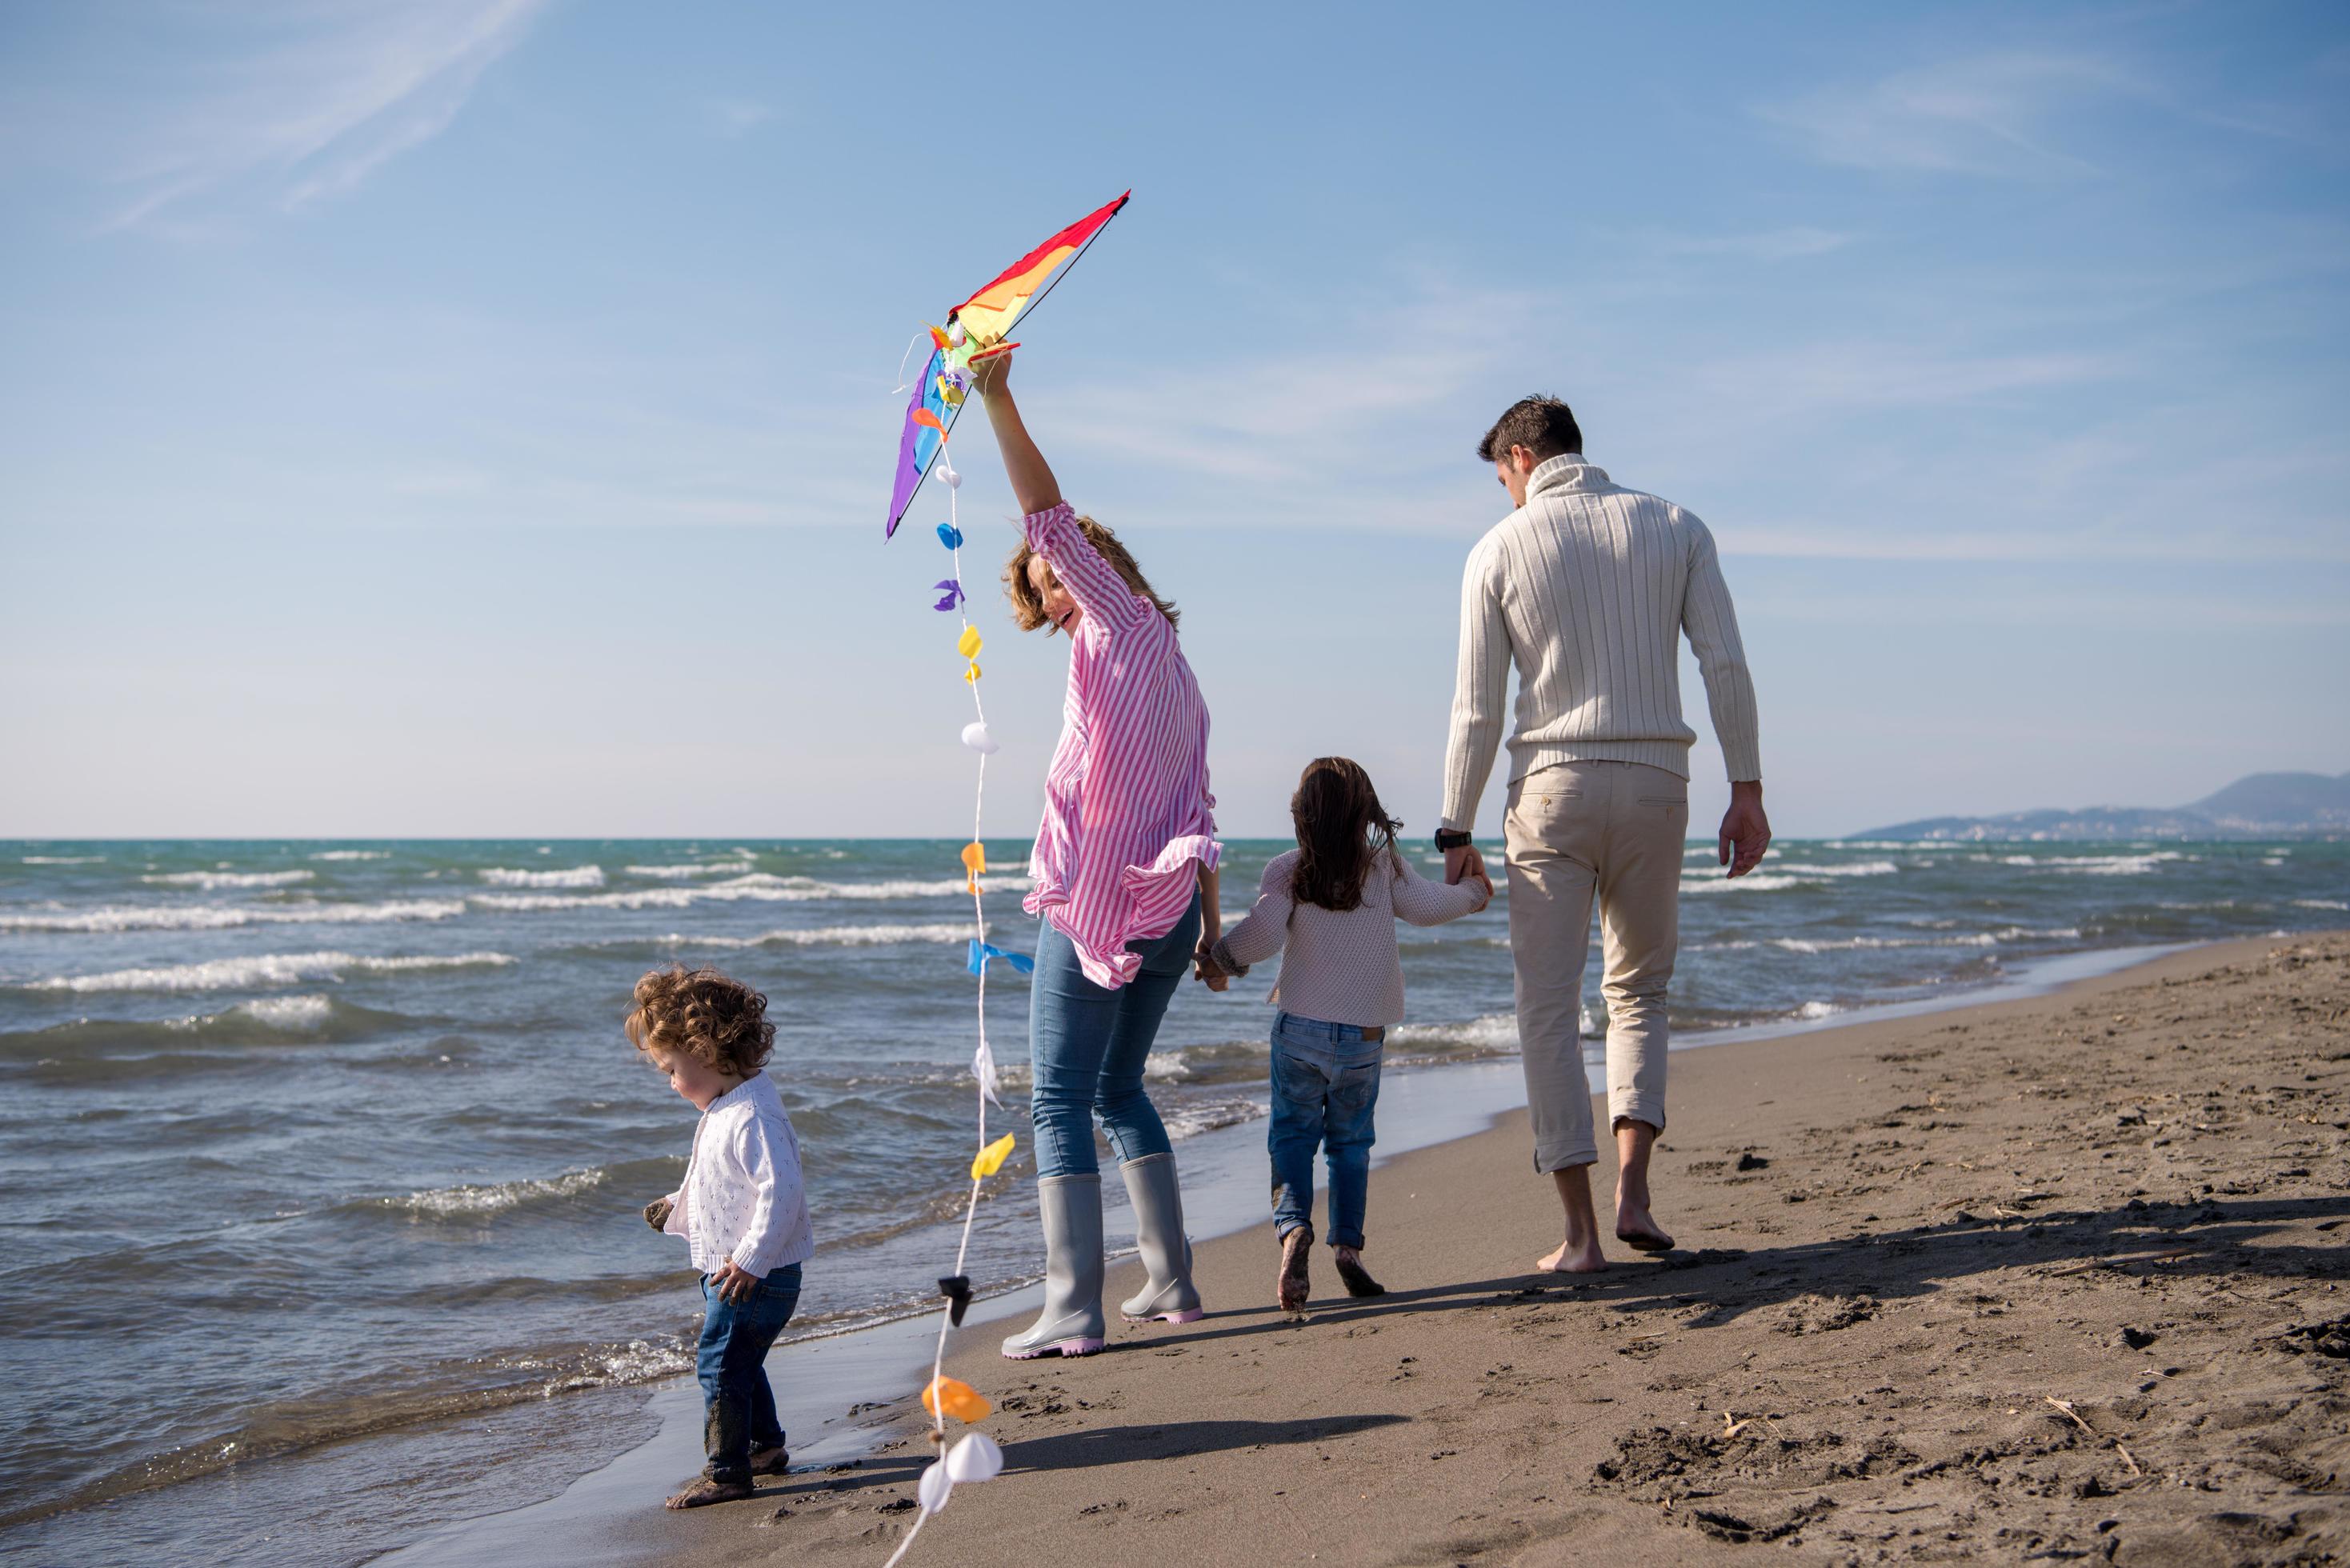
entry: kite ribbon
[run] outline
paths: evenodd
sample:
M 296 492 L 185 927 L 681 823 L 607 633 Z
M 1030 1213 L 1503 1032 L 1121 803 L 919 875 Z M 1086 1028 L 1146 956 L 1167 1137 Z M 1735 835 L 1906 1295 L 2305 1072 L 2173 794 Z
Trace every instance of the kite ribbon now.
M 972 1062 L 978 1092 L 978 1153 L 971 1168 L 971 1186 L 953 1272 L 939 1281 L 945 1302 L 934 1351 L 933 1376 L 924 1393 L 941 1457 L 925 1471 L 919 1490 L 920 1512 L 884 1568 L 895 1568 L 957 1480 L 983 1481 L 1000 1471 L 1002 1457 L 983 1433 L 969 1433 L 951 1453 L 945 1447 L 945 1418 L 950 1413 L 970 1421 L 986 1414 L 987 1403 L 968 1388 L 943 1377 L 943 1356 L 949 1332 L 960 1324 L 972 1296 L 965 1264 L 983 1180 L 997 1171 L 1013 1148 L 1011 1134 L 989 1142 L 986 1114 L 991 1104 L 1001 1106 L 998 1074 L 986 1032 L 985 1001 L 988 961 L 1001 958 L 1021 971 L 1033 971 L 1033 960 L 988 943 L 982 879 L 986 862 L 982 833 L 986 759 L 997 747 L 987 731 L 976 659 L 984 640 L 967 617 L 961 574 L 962 535 L 951 473 L 941 472 L 948 481 L 950 520 L 937 530 L 941 544 L 952 553 L 953 575 L 935 587 L 949 591 L 935 607 L 957 612 L 962 625 L 955 648 L 966 663 L 964 677 L 972 693 L 976 719 L 963 732 L 964 742 L 979 754 L 972 836 L 961 856 L 974 909 L 974 935 L 970 939 L 968 966 L 977 980 L 978 1044 Z M 971 1399 L 961 1405 L 940 1396 L 951 1383 Z M 936 423 L 926 419 L 910 423 L 909 432 Z

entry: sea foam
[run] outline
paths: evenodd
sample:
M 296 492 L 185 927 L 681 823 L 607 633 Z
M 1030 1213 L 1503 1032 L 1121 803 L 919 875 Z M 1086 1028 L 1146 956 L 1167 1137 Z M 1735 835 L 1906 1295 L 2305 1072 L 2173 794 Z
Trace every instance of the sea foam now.
M 1841 865 L 1834 865 L 1786 862 L 1775 863 L 1774 869 L 1782 874 L 1819 877 L 1868 877 L 1896 874 L 1901 869 L 1897 863 L 1887 858 Z
M 681 909 L 692 903 L 696 893 L 693 889 L 664 888 L 593 894 L 529 893 L 469 895 L 470 902 L 478 909 L 511 912 L 529 912 L 588 909 L 637 909 L 656 908 Z
M 325 1023 L 332 1011 L 332 1002 L 324 995 L 298 995 L 287 997 L 258 999 L 240 1003 L 231 1011 L 275 1029 L 291 1032 L 313 1031 Z
M 154 885 L 197 888 L 208 891 L 224 889 L 286 887 L 314 879 L 316 873 L 306 868 L 276 872 L 200 871 L 143 875 L 140 881 Z
M 1791 952 L 1809 955 L 1831 951 L 1918 948 L 1986 947 L 1996 945 L 1999 938 L 1990 932 L 1946 937 L 1916 939 L 1860 937 L 1838 939 L 1768 938 L 1769 944 Z M 1714 946 L 1723 949 L 1736 944 L 1721 943 Z
M 181 906 L 112 906 L 74 913 L 0 913 L 0 930 L 100 933 L 151 929 L 223 929 L 259 924 L 344 924 L 443 919 L 464 913 L 463 902 L 452 899 L 411 899 L 373 903 L 318 903 L 244 908 L 215 905 Z
M 867 946 L 962 941 L 974 934 L 970 922 L 954 923 L 910 924 L 881 923 L 860 926 L 837 926 L 795 929 L 777 929 L 749 937 L 691 936 L 674 933 L 645 940 L 656 944 L 693 948 L 734 949 L 776 946 Z
M 676 879 L 712 876 L 736 876 L 754 870 L 754 865 L 747 860 L 682 865 L 651 866 L 629 865 L 624 868 L 628 875 L 661 879 Z
M 592 1168 L 549 1179 L 518 1180 L 491 1184 L 462 1184 L 379 1199 L 380 1206 L 428 1218 L 465 1218 L 498 1213 L 534 1201 L 571 1196 L 600 1187 L 608 1178 L 602 1168 Z
M 968 888 L 963 879 L 886 879 L 870 882 L 833 882 L 803 877 L 754 873 L 703 887 L 665 887 L 621 890 L 598 894 L 526 893 L 469 895 L 469 901 L 478 909 L 513 912 L 592 909 L 682 909 L 699 902 L 787 902 L 897 900 L 967 895 Z M 981 877 L 981 888 L 987 891 L 1023 890 L 1029 885 L 1024 875 Z
M 598 864 L 559 870 L 543 871 L 501 868 L 484 868 L 477 873 L 482 881 L 497 887 L 543 888 L 602 887 L 605 883 L 605 874 Z
M 754 873 L 692 890 L 693 897 L 729 901 L 745 899 L 761 901 L 884 900 L 963 895 L 969 890 L 962 877 L 934 879 L 893 878 L 865 882 L 835 882 L 803 877 L 783 877 L 769 873 Z M 979 882 L 983 891 L 1024 890 L 1030 883 L 1025 875 L 984 877 Z
M 2149 875 L 2164 863 L 2198 858 L 2177 851 L 2158 851 L 2131 856 L 2052 857 L 2041 861 L 2042 865 L 2073 874 L 2113 876 Z
M 272 954 L 215 960 L 186 965 L 122 970 L 82 976 L 54 977 L 31 982 L 23 989 L 87 992 L 125 991 L 209 991 L 246 989 L 323 980 L 340 981 L 347 972 L 388 973 L 452 968 L 512 965 L 518 961 L 506 953 L 479 951 L 448 955 L 359 956 L 338 950 L 301 954 Z
M 1680 887 L 1682 894 L 1704 892 L 1742 891 L 1752 893 L 1779 890 L 1801 887 L 1814 887 L 1819 884 L 1814 877 L 1760 872 L 1752 872 L 1742 877 L 1732 878 L 1718 875 L 1683 877 Z

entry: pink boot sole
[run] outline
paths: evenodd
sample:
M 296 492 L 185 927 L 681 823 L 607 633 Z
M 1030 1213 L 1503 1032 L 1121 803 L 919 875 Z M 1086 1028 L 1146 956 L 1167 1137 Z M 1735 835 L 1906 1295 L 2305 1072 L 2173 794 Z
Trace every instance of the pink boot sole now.
M 1073 1338 L 1052 1343 L 1024 1352 L 1003 1352 L 1004 1359 L 1035 1359 L 1050 1355 L 1070 1357 L 1093 1354 L 1105 1349 L 1106 1340 L 1099 1338 Z
M 1173 1324 L 1190 1324 L 1204 1317 L 1204 1308 L 1193 1308 L 1137 1316 L 1126 1315 L 1126 1322 L 1136 1323 L 1159 1321 Z

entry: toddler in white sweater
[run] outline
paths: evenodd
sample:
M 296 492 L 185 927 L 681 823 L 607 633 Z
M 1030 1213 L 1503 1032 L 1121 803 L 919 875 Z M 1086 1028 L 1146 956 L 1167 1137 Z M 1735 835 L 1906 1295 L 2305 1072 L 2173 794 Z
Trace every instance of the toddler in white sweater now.
M 784 1474 L 788 1463 L 785 1438 L 763 1361 L 795 1308 L 813 1241 L 796 1138 L 773 1079 L 762 1070 L 772 1050 L 775 1026 L 764 1018 L 764 995 L 713 970 L 671 966 L 647 973 L 637 984 L 623 1029 L 634 1045 L 702 1115 L 681 1189 L 647 1207 L 646 1218 L 658 1231 L 686 1239 L 706 1305 L 696 1367 L 705 1396 L 706 1468 L 702 1479 L 667 1500 L 669 1508 L 681 1509 L 751 1497 L 756 1474 Z

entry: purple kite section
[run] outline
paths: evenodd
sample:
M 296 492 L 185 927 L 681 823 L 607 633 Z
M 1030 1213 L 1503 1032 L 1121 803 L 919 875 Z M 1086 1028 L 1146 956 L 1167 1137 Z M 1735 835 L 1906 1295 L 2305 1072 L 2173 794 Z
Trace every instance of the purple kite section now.
M 944 423 L 947 411 L 939 387 L 939 379 L 944 368 L 943 352 L 934 349 L 918 381 L 907 409 L 885 538 L 892 536 L 935 457 L 942 438 L 940 431 L 914 422 L 914 412 L 926 407 Z

